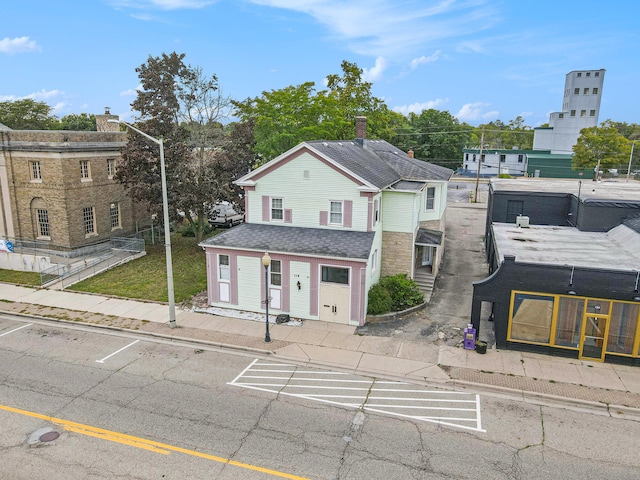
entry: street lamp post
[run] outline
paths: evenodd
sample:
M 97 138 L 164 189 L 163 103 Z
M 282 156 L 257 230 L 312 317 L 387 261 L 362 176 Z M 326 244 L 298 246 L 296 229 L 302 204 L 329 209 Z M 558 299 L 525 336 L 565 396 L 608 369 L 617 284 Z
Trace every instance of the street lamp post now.
M 176 327 L 176 319 L 172 265 L 171 247 L 168 202 L 167 187 L 165 167 L 163 140 L 155 138 L 147 134 L 130 124 L 121 120 L 109 119 L 108 122 L 122 124 L 131 129 L 148 139 L 159 145 L 160 155 L 161 176 L 163 205 L 164 227 L 167 280 L 167 288 L 169 307 L 169 324 L 172 329 Z
M 270 342 L 271 340 L 269 330 L 269 281 L 268 272 L 271 261 L 271 257 L 269 255 L 267 251 L 262 258 L 262 263 L 265 269 L 265 303 L 266 319 L 265 321 L 266 325 L 265 342 Z

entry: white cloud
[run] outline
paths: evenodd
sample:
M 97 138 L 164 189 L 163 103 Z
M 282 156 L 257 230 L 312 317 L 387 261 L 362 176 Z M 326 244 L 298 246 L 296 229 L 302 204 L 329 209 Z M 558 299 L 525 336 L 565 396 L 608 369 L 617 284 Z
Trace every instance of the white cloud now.
M 362 76 L 364 81 L 372 82 L 380 79 L 385 69 L 387 68 L 388 64 L 387 60 L 383 57 L 377 57 L 374 65 L 371 69 L 363 68 L 363 74 Z
M 64 110 L 70 105 L 64 102 L 59 102 L 54 106 L 52 108 L 54 113 L 57 114 L 61 113 Z
M 405 105 L 393 107 L 392 110 L 405 115 L 412 113 L 420 114 L 424 110 L 432 109 L 436 109 L 447 103 L 449 99 L 438 99 L 434 100 L 420 103 L 417 102 L 409 105 Z
M 438 50 L 429 56 L 422 56 L 411 60 L 410 65 L 412 70 L 423 64 L 432 63 L 438 60 L 442 50 Z
M 487 120 L 493 119 L 497 118 L 499 112 L 494 110 L 492 111 L 484 112 L 483 110 L 490 106 L 490 104 L 481 102 L 474 102 L 472 103 L 468 103 L 463 106 L 455 116 L 457 118 L 462 121 Z
M 63 96 L 66 94 L 62 91 L 58 90 L 47 90 L 43 89 L 38 92 L 32 93 L 25 96 L 24 98 L 31 98 L 39 101 L 48 100 L 57 97 Z
M 115 7 L 123 8 L 133 8 L 141 10 L 153 9 L 164 10 L 195 9 L 200 9 L 218 2 L 220 0 L 111 0 L 111 5 Z
M 126 97 L 136 96 L 138 91 L 142 91 L 142 86 L 140 83 L 138 86 L 133 89 L 130 89 L 120 92 L 119 96 Z
M 427 45 L 437 40 L 450 39 L 469 35 L 488 28 L 496 22 L 494 8 L 487 0 L 477 0 L 466 2 L 450 0 L 406 0 L 402 2 L 386 0 L 250 0 L 253 4 L 290 10 L 309 15 L 325 27 L 340 41 L 348 41 L 347 46 L 356 53 L 366 55 L 383 56 L 387 58 L 405 57 L 423 49 Z
M 40 51 L 40 48 L 37 44 L 35 40 L 31 40 L 27 35 L 22 37 L 18 37 L 11 39 L 6 37 L 0 41 L 0 52 L 10 54 L 31 52 L 36 51 Z

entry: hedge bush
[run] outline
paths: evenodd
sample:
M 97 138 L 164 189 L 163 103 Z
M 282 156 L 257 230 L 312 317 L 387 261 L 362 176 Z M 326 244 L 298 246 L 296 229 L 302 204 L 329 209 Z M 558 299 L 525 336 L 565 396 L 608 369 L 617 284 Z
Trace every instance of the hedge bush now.
M 401 311 L 424 302 L 424 297 L 416 283 L 405 274 L 396 274 L 398 275 L 382 277 L 378 284 L 372 286 L 369 291 L 368 314 L 376 315 L 393 311 Z

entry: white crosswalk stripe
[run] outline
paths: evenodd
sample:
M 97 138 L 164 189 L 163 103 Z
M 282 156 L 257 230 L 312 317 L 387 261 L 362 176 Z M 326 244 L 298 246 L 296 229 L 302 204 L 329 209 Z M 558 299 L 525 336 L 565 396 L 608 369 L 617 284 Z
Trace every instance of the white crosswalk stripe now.
M 296 365 L 263 361 L 256 359 L 228 385 L 235 386 L 286 395 L 384 414 L 440 424 L 470 430 L 484 432 L 481 426 L 480 399 L 479 395 L 442 389 L 424 389 L 404 382 L 386 381 L 346 373 L 301 367 Z

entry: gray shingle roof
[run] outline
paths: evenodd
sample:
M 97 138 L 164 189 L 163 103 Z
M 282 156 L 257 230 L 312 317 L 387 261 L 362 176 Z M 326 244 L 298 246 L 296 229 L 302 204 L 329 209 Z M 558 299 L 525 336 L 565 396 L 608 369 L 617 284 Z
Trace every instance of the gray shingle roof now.
M 415 242 L 416 244 L 429 245 L 441 245 L 442 243 L 443 232 L 440 231 L 421 228 L 419 227 Z
M 349 171 L 380 189 L 385 188 L 401 180 L 448 180 L 454 172 L 450 169 L 409 157 L 405 152 L 383 140 L 365 140 L 362 147 L 351 141 L 310 141 L 305 143 L 335 161 Z
M 279 225 L 256 224 L 246 223 L 203 241 L 200 245 L 205 247 L 209 246 L 226 247 L 230 248 L 307 255 L 366 260 L 370 254 L 375 232 L 344 231 L 327 229 L 307 228 Z

